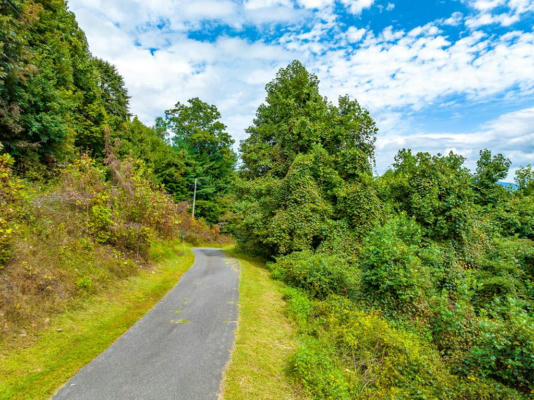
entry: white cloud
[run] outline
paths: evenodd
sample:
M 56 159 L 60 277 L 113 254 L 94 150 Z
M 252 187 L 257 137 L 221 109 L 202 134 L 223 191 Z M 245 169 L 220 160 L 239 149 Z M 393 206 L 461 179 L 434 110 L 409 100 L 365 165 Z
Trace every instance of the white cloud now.
M 378 37 L 368 34 L 358 48 L 334 49 L 318 60 L 309 60 L 310 64 L 320 65 L 320 77 L 331 96 L 346 92 L 353 95 L 373 110 L 388 108 L 409 107 L 415 110 L 422 109 L 447 96 L 462 95 L 473 101 L 481 101 L 516 86 L 521 86 L 521 93 L 528 94 L 534 89 L 534 76 L 531 69 L 534 64 L 534 33 L 514 32 L 496 39 L 477 31 L 455 42 L 451 42 L 436 26 L 431 24 L 413 29 L 407 34 L 388 27 Z
M 298 0 L 299 4 L 307 8 L 321 8 L 332 4 L 334 0 Z
M 354 43 L 358 42 L 362 39 L 366 32 L 366 29 L 362 28 L 358 29 L 354 27 L 350 27 L 347 31 L 347 37 L 350 42 Z
M 292 7 L 291 2 L 288 0 L 245 0 L 244 5 L 245 9 L 259 9 L 271 7 L 276 6 L 281 6 Z
M 375 0 L 341 0 L 341 1 L 348 9 L 352 14 L 356 14 L 356 15 L 360 14 L 363 10 L 369 8 L 373 5 L 374 1 Z
M 469 28 L 474 29 L 487 25 L 496 24 L 506 27 L 511 25 L 519 21 L 522 14 L 534 11 L 534 0 L 468 0 L 468 4 L 478 12 L 478 13 L 466 19 L 466 24 Z

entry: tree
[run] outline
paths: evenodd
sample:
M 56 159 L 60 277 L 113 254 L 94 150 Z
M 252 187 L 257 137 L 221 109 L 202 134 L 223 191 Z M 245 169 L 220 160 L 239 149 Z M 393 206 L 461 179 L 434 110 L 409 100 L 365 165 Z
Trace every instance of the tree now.
M 374 156 L 374 142 L 377 128 L 369 113 L 355 101 L 346 96 L 340 97 L 338 106 L 329 103 L 319 92 L 319 80 L 314 74 L 310 74 L 299 61 L 293 61 L 290 65 L 280 70 L 274 80 L 266 85 L 267 96 L 265 102 L 258 109 L 252 126 L 246 130 L 251 135 L 241 143 L 241 152 L 243 160 L 242 173 L 249 178 L 261 177 L 269 174 L 281 178 L 286 174 L 292 162 L 298 154 L 308 152 L 316 145 L 320 145 L 330 154 L 334 156 L 336 167 L 344 178 L 351 179 L 362 173 L 371 173 L 370 165 Z
M 515 173 L 515 181 L 518 186 L 518 189 L 523 193 L 527 195 L 534 193 L 534 170 L 530 164 L 526 166 L 518 169 Z
M 1 29 L 8 30 L 0 35 L 0 46 L 7 51 L 0 67 L 0 78 L 3 84 L 0 90 L 0 139 L 8 150 L 19 162 L 33 160 L 51 164 L 58 160 L 74 158 L 75 145 L 95 154 L 101 154 L 104 143 L 104 129 L 109 121 L 98 84 L 99 74 L 89 51 L 85 35 L 79 28 L 73 15 L 62 0 L 46 0 L 40 1 L 16 0 L 9 3 L 2 2 Z
M 190 200 L 192 192 L 194 179 L 198 178 L 197 205 L 197 215 L 203 216 L 210 222 L 215 223 L 226 212 L 221 200 L 226 195 L 232 180 L 237 157 L 232 148 L 234 141 L 226 131 L 226 127 L 220 120 L 221 116 L 216 106 L 207 104 L 198 98 L 188 99 L 188 104 L 176 103 L 175 107 L 165 111 L 165 119 L 159 119 L 156 124 L 156 131 L 162 137 L 164 129 L 170 134 L 170 139 L 176 152 L 182 154 L 189 166 L 184 175 L 189 192 L 183 194 L 182 200 Z
M 120 139 L 120 143 L 119 156 L 123 157 L 129 155 L 135 158 L 143 160 L 151 172 L 153 183 L 163 184 L 167 192 L 173 194 L 176 198 L 181 200 L 187 196 L 190 192 L 184 177 L 188 167 L 187 160 L 183 157 L 161 138 L 154 129 L 146 126 L 136 117 L 131 121 L 124 123 L 122 129 L 116 132 L 115 136 Z
M 241 155 L 243 160 L 234 208 L 234 231 L 241 245 L 253 251 L 271 256 L 302 250 L 318 249 L 326 241 L 333 241 L 327 248 L 341 248 L 338 244 L 334 245 L 339 235 L 352 236 L 345 231 L 348 226 L 361 225 L 359 234 L 363 235 L 372 225 L 379 214 L 378 198 L 367 183 L 372 182 L 371 167 L 374 157 L 374 144 L 377 128 L 369 113 L 348 96 L 340 97 L 336 106 L 319 94 L 319 80 L 315 75 L 308 72 L 300 62 L 295 61 L 278 72 L 275 79 L 266 85 L 267 96 L 265 102 L 258 108 L 253 124 L 246 131 L 251 135 L 241 143 Z M 362 207 L 361 212 L 347 213 L 343 211 L 354 207 Z M 357 220 L 361 215 L 365 222 Z
M 477 167 L 474 179 L 477 185 L 482 188 L 490 188 L 497 184 L 498 181 L 506 177 L 511 163 L 512 162 L 502 154 L 492 155 L 491 151 L 487 149 L 480 150 L 480 158 L 477 162 Z
M 119 74 L 115 66 L 101 59 L 94 58 L 93 63 L 98 73 L 98 79 L 97 83 L 100 90 L 101 99 L 109 119 L 109 124 L 116 130 L 120 124 L 126 121 L 130 118 L 129 107 L 129 101 L 130 97 L 126 89 L 123 77 Z
M 501 201 L 506 196 L 507 192 L 505 188 L 496 184 L 499 180 L 503 179 L 507 176 L 511 161 L 499 153 L 493 157 L 491 151 L 487 149 L 480 150 L 480 157 L 477 163 L 477 167 L 476 172 L 473 177 L 473 181 L 477 194 L 476 201 L 483 206 L 490 205 L 495 205 Z
M 421 152 L 414 155 L 410 150 L 401 149 L 395 157 L 395 162 L 392 169 L 386 172 L 380 180 L 382 198 L 390 203 L 395 210 L 404 211 L 424 227 L 426 235 L 431 238 L 461 241 L 468 231 L 473 209 L 474 194 L 471 185 L 471 177 L 469 171 L 463 166 L 464 158 L 451 152 L 445 156 L 438 154 L 434 156 Z

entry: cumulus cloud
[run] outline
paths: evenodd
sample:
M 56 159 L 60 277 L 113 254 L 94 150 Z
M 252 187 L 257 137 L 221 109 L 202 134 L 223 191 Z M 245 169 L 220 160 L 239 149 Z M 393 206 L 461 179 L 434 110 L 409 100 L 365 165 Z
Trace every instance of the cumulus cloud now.
M 362 39 L 366 32 L 366 28 L 362 28 L 358 29 L 352 26 L 346 32 L 348 40 L 353 43 L 358 42 Z
M 341 0 L 341 1 L 348 9 L 352 14 L 360 14 L 364 9 L 369 8 L 373 5 L 374 1 L 375 0 Z
M 468 4 L 473 8 L 478 11 L 478 14 L 468 18 L 466 21 L 466 25 L 473 29 L 483 26 L 493 24 L 497 24 L 506 27 L 518 22 L 523 14 L 534 11 L 534 0 L 468 0 Z

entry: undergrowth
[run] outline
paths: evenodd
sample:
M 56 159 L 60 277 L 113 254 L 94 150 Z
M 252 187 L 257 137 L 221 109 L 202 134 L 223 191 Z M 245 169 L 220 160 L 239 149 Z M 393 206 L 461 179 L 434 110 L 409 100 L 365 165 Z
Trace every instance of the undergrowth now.
M 177 203 L 159 187 L 153 185 L 143 163 L 134 159 L 119 160 L 114 155 L 113 149 L 109 148 L 104 166 L 84 154 L 62 169 L 54 180 L 46 185 L 37 181 L 23 181 L 13 175 L 11 169 L 12 160 L 8 154 L 0 157 L 0 207 L 4 210 L 0 222 L 0 335 L 6 342 L 18 336 L 27 336 L 47 326 L 51 315 L 68 309 L 78 299 L 102 292 L 113 282 L 127 278 L 150 266 L 153 258 L 150 248 L 155 241 L 184 238 L 190 243 L 228 244 L 228 239 L 200 220 L 192 220 L 186 203 Z

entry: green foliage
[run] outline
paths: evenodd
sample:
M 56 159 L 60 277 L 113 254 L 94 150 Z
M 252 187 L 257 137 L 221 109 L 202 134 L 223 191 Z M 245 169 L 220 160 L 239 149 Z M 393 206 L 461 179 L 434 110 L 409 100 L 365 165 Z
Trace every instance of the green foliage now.
M 295 159 L 286 177 L 280 180 L 269 177 L 260 178 L 253 181 L 238 181 L 236 185 L 236 195 L 240 199 L 234 203 L 234 209 L 238 218 L 234 223 L 234 231 L 240 241 L 242 247 L 252 249 L 256 247 L 268 249 L 271 255 L 280 254 L 286 254 L 290 252 L 315 248 L 321 243 L 328 229 L 328 220 L 332 213 L 332 207 L 323 197 L 319 188 L 315 167 L 316 163 L 312 154 L 308 155 L 301 155 Z
M 363 237 L 371 229 L 373 225 L 383 217 L 382 205 L 377 193 L 376 187 L 370 177 L 365 177 L 362 181 L 345 186 L 338 195 L 338 200 L 336 212 L 340 218 L 346 218 L 352 230 L 356 233 L 358 237 Z
M 530 195 L 534 193 L 534 171 L 529 163 L 526 167 L 520 168 L 515 172 L 515 181 L 519 189 L 522 193 L 526 195 Z
M 306 328 L 313 309 L 313 304 L 306 292 L 302 290 L 291 287 L 287 287 L 284 293 L 284 299 L 286 302 L 286 309 L 289 314 L 293 316 L 301 330 L 305 330 Z M 273 275 L 276 276 L 277 272 L 273 272 Z
M 401 150 L 396 156 L 393 168 L 380 178 L 380 184 L 383 198 L 391 203 L 395 210 L 404 211 L 425 228 L 425 235 L 433 239 L 439 239 L 453 240 L 461 242 L 469 231 L 473 210 L 474 194 L 471 187 L 471 177 L 469 171 L 463 166 L 464 158 L 453 153 L 446 156 L 439 155 L 433 156 L 427 153 L 418 153 L 414 156 L 410 150 Z
M 359 226 L 359 234 L 363 235 L 380 215 L 380 205 L 370 177 L 371 165 L 374 155 L 374 145 L 376 127 L 368 112 L 355 101 L 347 97 L 340 97 L 338 106 L 331 104 L 319 94 L 317 77 L 306 70 L 301 63 L 295 61 L 279 71 L 276 78 L 266 86 L 267 93 L 266 102 L 258 108 L 254 123 L 248 130 L 250 136 L 241 143 L 242 166 L 240 171 L 241 179 L 236 182 L 232 213 L 228 216 L 232 223 L 232 230 L 242 247 L 271 257 L 292 252 L 322 248 L 347 247 L 348 243 L 343 244 L 338 235 L 353 236 L 341 227 L 345 224 L 353 225 L 358 215 L 366 215 L 367 223 Z M 344 215 L 349 208 L 353 215 Z
M 523 195 L 523 190 L 516 195 L 502 201 L 497 205 L 491 216 L 494 221 L 499 234 L 506 236 L 517 236 L 521 238 L 525 238 L 534 239 L 534 195 Z
M 505 188 L 497 184 L 498 181 L 504 179 L 507 175 L 511 162 L 509 159 L 505 158 L 502 154 L 492 155 L 490 150 L 486 149 L 480 151 L 480 158 L 477 162 L 477 168 L 473 180 L 477 195 L 477 202 L 485 205 L 498 203 L 500 199 L 507 194 Z
M 416 223 L 401 214 L 382 225 L 375 227 L 364 240 L 360 264 L 363 272 L 362 281 L 365 286 L 365 294 L 371 301 L 376 302 L 391 313 L 413 311 L 423 307 L 427 290 L 429 289 L 429 271 L 423 265 L 418 255 L 418 247 L 421 241 L 421 230 Z
M 478 331 L 474 345 L 466 357 L 462 370 L 466 374 L 475 373 L 484 377 L 491 377 L 510 386 L 515 387 L 523 391 L 532 393 L 534 389 L 534 318 L 531 313 L 524 310 L 512 297 L 495 307 L 489 313 L 484 313 L 478 324 Z M 500 317 L 504 312 L 505 318 Z
M 253 125 L 246 130 L 250 135 L 241 145 L 241 153 L 243 161 L 242 172 L 249 179 L 271 175 L 283 179 L 298 154 L 309 152 L 315 145 L 321 145 L 328 154 L 334 155 L 336 166 L 344 179 L 352 179 L 370 170 L 369 162 L 374 156 L 374 142 L 377 129 L 368 112 L 360 107 L 357 102 L 347 97 L 340 97 L 338 106 L 331 105 L 319 94 L 319 79 L 314 75 L 309 73 L 299 61 L 293 61 L 290 65 L 280 70 L 274 80 L 266 85 L 267 96 L 266 102 L 259 107 Z
M 0 227 L 0 253 L 2 257 L 0 275 L 0 336 L 10 337 L 24 329 L 29 332 L 44 326 L 46 318 L 73 303 L 83 295 L 104 290 L 110 283 L 136 273 L 150 262 L 150 249 L 155 241 L 170 240 L 180 237 L 180 232 L 187 231 L 187 238 L 202 243 L 228 243 L 215 228 L 210 228 L 200 221 L 193 221 L 184 203 L 177 203 L 159 186 L 153 184 L 143 162 L 129 158 L 122 161 L 117 158 L 112 149 L 108 149 L 105 166 L 84 154 L 67 165 L 53 181 L 44 185 L 40 182 L 25 182 L 11 176 L 12 157 L 6 154 L 0 156 L 0 201 L 2 223 Z
M 291 371 L 298 379 L 303 388 L 310 394 L 312 399 L 322 400 L 322 399 L 345 400 L 351 399 L 349 388 L 341 369 L 336 363 L 332 355 L 333 350 L 328 344 L 309 337 L 298 348 L 291 362 Z
M 113 136 L 119 139 L 117 152 L 121 158 L 131 156 L 137 159 L 143 160 L 147 168 L 150 172 L 152 181 L 157 184 L 163 184 L 167 192 L 173 194 L 177 200 L 184 200 L 191 192 L 187 181 L 184 176 L 188 167 L 185 155 L 176 151 L 169 145 L 165 141 L 155 130 L 146 126 L 136 117 L 131 121 L 124 124 Z
M 477 167 L 474 179 L 477 186 L 483 188 L 490 188 L 496 184 L 499 180 L 504 179 L 507 175 L 511 162 L 509 159 L 505 158 L 502 154 L 498 154 L 492 157 L 491 150 L 485 149 L 480 151 L 480 158 L 477 162 Z
M 464 167 L 464 158 L 451 152 L 446 156 L 400 150 L 391 169 L 377 179 L 371 177 L 375 125 L 367 112 L 347 97 L 340 98 L 336 107 L 319 95 L 317 78 L 295 61 L 268 83 L 266 102 L 259 107 L 248 138 L 241 143 L 243 165 L 235 184 L 230 219 L 231 229 L 243 249 L 276 260 L 271 266 L 273 276 L 292 285 L 286 294 L 287 309 L 299 325 L 301 343 L 291 362 L 291 373 L 313 399 L 524 399 L 532 391 L 534 364 L 532 348 L 534 337 L 532 315 L 534 294 L 534 203 L 531 191 L 531 167 L 520 169 L 517 175 L 518 191 L 506 190 L 497 183 L 507 175 L 511 162 L 502 155 L 482 149 L 475 174 Z
M 348 263 L 345 257 L 335 255 L 315 254 L 309 252 L 295 252 L 287 256 L 279 258 L 273 268 L 273 276 L 286 282 L 295 287 L 304 289 L 313 296 L 319 298 L 325 298 L 332 294 L 338 294 L 351 297 L 358 288 L 360 280 L 360 270 L 355 266 Z
M 98 156 L 103 156 L 106 125 L 115 131 L 120 124 L 128 119 L 128 98 L 122 78 L 112 66 L 91 56 L 84 33 L 79 28 L 72 13 L 68 11 L 66 2 L 58 0 L 35 1 L 31 0 L 14 0 L 11 7 L 7 2 L 3 2 L 0 17 L 0 47 L 6 52 L 0 63 L 0 139 L 6 146 L 6 150 L 17 158 L 19 169 L 24 170 L 28 161 L 33 160 L 52 166 L 59 160 L 72 159 L 75 155 L 75 146 Z
M 21 183 L 12 175 L 13 158 L 8 154 L 0 154 L 0 210 L 2 210 L 0 217 L 0 269 L 6 261 L 10 260 L 12 253 L 12 244 L 17 216 L 19 209 L 18 204 L 20 200 Z
M 520 298 L 525 297 L 531 284 L 532 273 L 529 269 L 528 260 L 534 253 L 534 242 L 527 240 L 495 239 L 491 244 L 490 248 L 483 256 L 476 260 L 477 267 L 474 272 L 477 285 L 477 289 L 473 295 L 472 301 L 475 306 L 482 307 L 492 303 L 493 300 L 512 296 Z
M 90 277 L 85 276 L 80 278 L 76 281 L 76 286 L 80 289 L 87 291 L 90 291 L 93 285 L 93 283 Z
M 101 59 L 93 58 L 93 64 L 98 72 L 98 80 L 97 82 L 103 104 L 109 119 L 109 123 L 115 131 L 118 129 L 120 124 L 128 120 L 130 116 L 128 111 L 129 105 L 129 96 L 125 87 L 124 79 L 118 72 L 115 66 Z
M 165 111 L 165 119 L 158 119 L 156 131 L 161 132 L 167 131 L 171 134 L 170 139 L 179 160 L 185 160 L 185 169 L 183 176 L 181 188 L 169 188 L 178 200 L 187 200 L 191 198 L 194 181 L 197 178 L 197 207 L 196 214 L 205 217 L 210 223 L 216 223 L 225 212 L 225 204 L 222 200 L 227 193 L 232 181 L 237 157 L 232 148 L 234 141 L 226 131 L 226 126 L 220 121 L 221 115 L 215 106 L 206 103 L 197 98 L 188 99 L 188 105 L 177 102 L 174 108 Z

